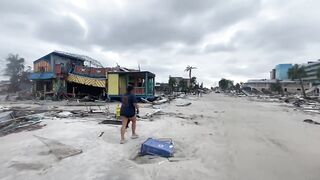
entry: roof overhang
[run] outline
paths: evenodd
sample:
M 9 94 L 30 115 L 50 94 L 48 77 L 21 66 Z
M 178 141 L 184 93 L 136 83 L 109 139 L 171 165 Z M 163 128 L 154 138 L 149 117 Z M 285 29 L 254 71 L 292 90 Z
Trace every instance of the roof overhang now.
M 115 72 L 108 72 L 108 74 L 146 74 L 146 73 L 151 76 L 154 77 L 155 77 L 155 74 L 152 73 L 148 71 L 135 71 L 127 72 L 119 71 L 121 72 L 117 71 Z
M 55 78 L 55 74 L 52 72 L 38 72 L 34 73 L 29 73 L 31 74 L 27 77 L 31 80 L 46 80 L 53 79 Z

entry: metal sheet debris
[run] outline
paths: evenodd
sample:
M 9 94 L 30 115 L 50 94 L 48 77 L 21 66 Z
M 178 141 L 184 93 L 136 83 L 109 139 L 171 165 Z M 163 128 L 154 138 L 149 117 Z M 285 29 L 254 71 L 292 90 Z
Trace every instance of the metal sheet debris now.
M 34 135 L 34 137 L 38 138 L 41 142 L 45 144 L 49 149 L 51 154 L 53 154 L 56 158 L 60 160 L 73 156 L 77 155 L 82 153 L 82 150 L 80 149 L 75 148 L 71 146 L 64 144 L 58 141 Z

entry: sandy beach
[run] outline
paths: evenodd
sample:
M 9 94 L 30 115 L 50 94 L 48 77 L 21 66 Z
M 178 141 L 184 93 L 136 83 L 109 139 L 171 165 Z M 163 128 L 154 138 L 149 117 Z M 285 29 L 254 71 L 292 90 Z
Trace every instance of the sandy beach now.
M 119 138 L 120 125 L 98 124 L 103 118 L 77 117 L 60 118 L 44 116 L 43 122 L 46 126 L 38 130 L 15 133 L 0 137 L 0 180 L 22 180 L 59 179 L 78 180 L 82 179 L 103 180 L 129 179 L 134 180 L 169 179 L 176 180 L 197 179 L 278 180 L 288 179 L 293 180 L 318 180 L 320 176 L 320 131 L 319 126 L 302 122 L 306 119 L 320 121 L 319 115 L 294 110 L 282 103 L 249 101 L 246 97 L 239 98 L 231 97 L 221 94 L 207 94 L 200 98 L 190 96 L 151 108 L 148 104 L 141 104 L 141 116 L 157 111 L 162 111 L 151 118 L 146 118 L 138 120 L 137 131 L 140 137 L 134 140 L 130 139 L 130 128 L 126 134 L 128 142 L 123 145 L 119 144 Z M 174 158 L 169 159 L 163 158 L 137 157 L 140 146 L 148 137 L 161 138 L 171 138 L 174 142 L 176 150 Z M 54 140 L 83 151 L 79 154 L 59 161 L 36 136 Z M 63 107 L 64 110 L 85 110 L 85 106 L 74 106 L 68 105 Z M 42 108 L 45 106 L 49 108 L 57 105 L 48 103 L 43 105 L 31 104 L 24 105 Z M 108 103 L 107 107 L 114 113 L 117 103 Z M 179 107 L 175 105 L 192 102 L 192 104 L 185 107 Z M 3 106 L 17 106 L 17 104 L 3 104 Z

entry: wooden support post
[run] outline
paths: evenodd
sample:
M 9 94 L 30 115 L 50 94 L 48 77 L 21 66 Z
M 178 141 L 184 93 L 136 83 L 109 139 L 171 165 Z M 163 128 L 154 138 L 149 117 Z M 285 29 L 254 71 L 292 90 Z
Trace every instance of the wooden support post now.
M 46 94 L 46 87 L 47 89 L 46 84 L 44 84 L 44 101 L 46 98 L 45 99 Z
M 155 77 L 153 77 L 153 88 L 152 86 L 153 90 L 152 88 L 153 95 L 155 95 Z
M 75 87 L 73 87 L 73 98 L 75 98 Z
M 129 83 L 129 76 L 130 75 L 126 74 L 126 87 L 128 87 Z
M 145 94 L 147 97 L 148 93 L 148 75 L 149 74 L 145 73 Z

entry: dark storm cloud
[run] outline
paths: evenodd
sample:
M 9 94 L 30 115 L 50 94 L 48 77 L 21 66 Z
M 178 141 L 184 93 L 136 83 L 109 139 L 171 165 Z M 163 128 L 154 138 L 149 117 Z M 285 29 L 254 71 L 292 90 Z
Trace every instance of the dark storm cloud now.
M 83 44 L 84 37 L 85 35 L 85 31 L 77 21 L 69 16 L 56 16 L 53 18 L 48 19 L 44 20 L 45 21 L 41 23 L 41 26 L 36 26 L 36 30 L 35 32 L 36 36 L 44 40 L 63 44 L 69 44 L 69 45 L 81 47 Z
M 110 4 L 106 3 L 99 4 L 103 7 L 97 7 L 88 11 L 77 8 L 65 1 L 60 1 L 56 3 L 52 1 L 31 0 L 27 2 L 21 0 L 14 1 L 4 0 L 0 2 L 0 8 L 2 17 L 6 17 L 14 19 L 20 19 L 20 22 L 14 25 L 21 25 L 21 29 L 32 26 L 30 33 L 37 38 L 46 41 L 51 41 L 59 44 L 75 46 L 83 49 L 83 44 L 90 45 L 97 45 L 109 50 L 119 50 L 123 51 L 146 48 L 160 48 L 169 43 L 182 43 L 188 45 L 192 45 L 201 42 L 206 35 L 225 28 L 257 12 L 260 6 L 260 1 L 252 0 L 247 0 L 240 2 L 236 0 L 225 1 L 219 0 L 215 1 L 207 0 L 196 1 L 192 0 L 136 1 L 123 1 L 127 4 L 125 10 L 111 10 L 107 8 Z M 79 26 L 79 22 L 61 13 L 71 11 L 84 20 L 88 27 L 88 36 L 84 37 L 83 27 Z M 11 22 L 7 19 L 3 19 L 3 22 Z
M 86 16 L 91 19 L 86 21 L 90 24 L 89 38 L 90 43 L 96 43 L 104 47 L 114 49 L 132 49 L 137 47 L 150 48 L 159 47 L 171 42 L 181 43 L 191 45 L 198 43 L 208 34 L 226 28 L 236 22 L 256 13 L 259 9 L 260 5 L 259 1 L 248 0 L 241 3 L 234 1 L 223 2 L 221 1 L 178 1 L 157 1 L 153 3 L 149 3 L 145 6 L 141 6 L 135 7 L 134 2 L 129 12 L 124 14 L 114 14 L 112 20 L 103 13 L 99 13 L 92 17 Z M 141 14 L 145 10 L 146 12 Z
M 311 0 L 293 0 L 289 2 L 273 0 L 144 0 L 120 0 L 97 1 L 93 2 L 88 0 L 60 0 L 56 1 L 48 0 L 0 0 L 0 55 L 2 59 L 6 57 L 8 53 L 19 53 L 28 60 L 29 64 L 35 59 L 53 50 L 63 50 L 98 57 L 108 65 L 119 61 L 121 65 L 136 66 L 140 60 L 142 68 L 153 71 L 161 81 L 167 81 L 167 77 L 171 74 L 180 76 L 187 75 L 183 70 L 187 64 L 199 67 L 195 74 L 206 81 L 223 77 L 230 78 L 250 78 L 267 74 L 278 63 L 298 62 L 294 59 L 298 57 L 302 63 L 305 57 L 313 57 L 318 58 L 318 46 L 320 41 L 318 17 L 318 11 L 319 3 Z

